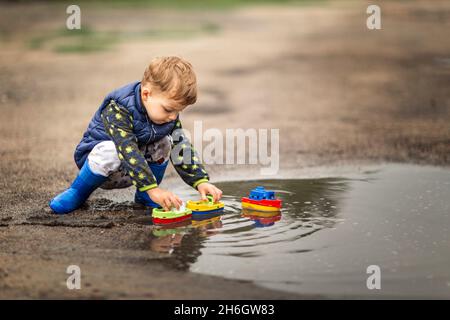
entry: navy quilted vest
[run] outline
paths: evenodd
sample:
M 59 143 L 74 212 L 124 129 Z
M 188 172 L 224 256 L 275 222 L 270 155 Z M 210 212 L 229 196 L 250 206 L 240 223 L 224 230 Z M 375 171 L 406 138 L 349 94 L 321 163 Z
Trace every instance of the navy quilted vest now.
M 106 132 L 101 118 L 101 114 L 104 108 L 109 104 L 110 100 L 113 100 L 120 105 L 128 109 L 133 118 L 133 129 L 138 141 L 139 146 L 148 144 L 159 140 L 169 134 L 173 129 L 177 120 L 159 125 L 154 123 L 149 119 L 145 108 L 142 104 L 140 96 L 140 82 L 133 82 L 108 94 L 90 122 L 88 127 L 76 149 L 74 154 L 74 158 L 77 166 L 81 169 L 90 151 L 100 142 L 105 141 L 112 140 Z

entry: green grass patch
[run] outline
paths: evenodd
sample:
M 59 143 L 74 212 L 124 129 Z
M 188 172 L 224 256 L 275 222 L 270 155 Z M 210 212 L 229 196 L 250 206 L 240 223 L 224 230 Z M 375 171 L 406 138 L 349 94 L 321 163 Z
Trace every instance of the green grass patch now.
M 234 0 L 161 0 L 132 0 L 128 1 L 124 0 L 114 0 L 108 1 L 108 5 L 121 6 L 133 6 L 165 8 L 176 9 L 228 9 L 246 5 L 263 4 L 279 4 L 296 3 L 305 2 L 305 0 Z M 106 1 L 98 0 L 93 2 L 98 4 L 106 3 Z
M 79 0 L 75 3 L 80 6 L 91 6 L 109 8 L 151 7 L 156 8 L 178 9 L 182 10 L 215 9 L 220 10 L 225 9 L 230 9 L 245 6 L 254 5 L 277 4 L 292 4 L 296 5 L 311 4 L 326 1 L 324 0 Z M 52 0 L 51 2 L 59 4 L 64 3 L 70 4 L 65 0 Z M 24 2 L 33 2 L 30 0 L 21 0 Z
M 102 51 L 111 49 L 120 42 L 147 39 L 184 39 L 205 34 L 210 34 L 218 32 L 221 28 L 217 25 L 212 23 L 205 23 L 195 27 L 150 29 L 138 31 L 121 31 L 117 30 L 105 31 L 98 31 L 86 26 L 79 30 L 73 30 L 63 29 L 45 33 L 45 34 L 33 37 L 28 42 L 29 49 L 49 49 L 61 53 L 86 53 Z

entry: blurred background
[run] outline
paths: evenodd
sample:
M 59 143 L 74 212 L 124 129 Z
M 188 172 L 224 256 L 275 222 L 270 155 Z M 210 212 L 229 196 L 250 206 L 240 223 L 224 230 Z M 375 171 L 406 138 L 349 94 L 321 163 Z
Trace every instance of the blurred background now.
M 68 1 L 1 1 L 0 22 L 0 82 L 2 171 L 23 165 L 24 161 L 31 161 L 34 167 L 47 168 L 51 159 L 52 170 L 73 170 L 72 153 L 92 115 L 106 94 L 119 86 L 141 78 L 144 69 L 153 56 L 174 54 L 182 56 L 192 62 L 198 75 L 199 87 L 199 102 L 182 116 L 188 129 L 194 120 L 204 120 L 204 127 L 233 128 L 246 127 L 281 128 L 281 161 L 285 167 L 359 160 L 382 160 L 448 164 L 450 159 L 449 128 L 447 119 L 449 107 L 450 60 L 448 34 L 450 9 L 447 1 L 376 1 L 382 12 L 382 30 L 369 30 L 366 26 L 368 1 L 271 1 L 267 0 L 233 1 L 151 1 L 130 1 L 81 1 L 81 30 L 68 30 L 66 26 Z

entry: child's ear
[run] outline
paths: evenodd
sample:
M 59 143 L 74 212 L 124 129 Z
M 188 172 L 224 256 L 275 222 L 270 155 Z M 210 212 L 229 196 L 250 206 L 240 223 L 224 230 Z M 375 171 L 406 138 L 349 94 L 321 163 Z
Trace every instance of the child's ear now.
M 142 99 L 142 100 L 147 101 L 147 100 L 151 95 L 151 89 L 145 86 L 141 88 L 143 89 L 141 91 Z

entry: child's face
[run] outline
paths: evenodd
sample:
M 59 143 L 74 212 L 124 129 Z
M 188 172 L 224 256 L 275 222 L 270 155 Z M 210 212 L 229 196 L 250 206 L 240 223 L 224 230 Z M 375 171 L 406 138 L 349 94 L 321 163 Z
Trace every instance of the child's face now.
M 143 85 L 141 88 L 141 97 L 143 104 L 145 107 L 150 119 L 157 124 L 161 124 L 176 120 L 179 112 L 183 111 L 186 106 L 181 105 L 174 100 L 169 98 L 162 92 L 153 89 L 147 85 Z

